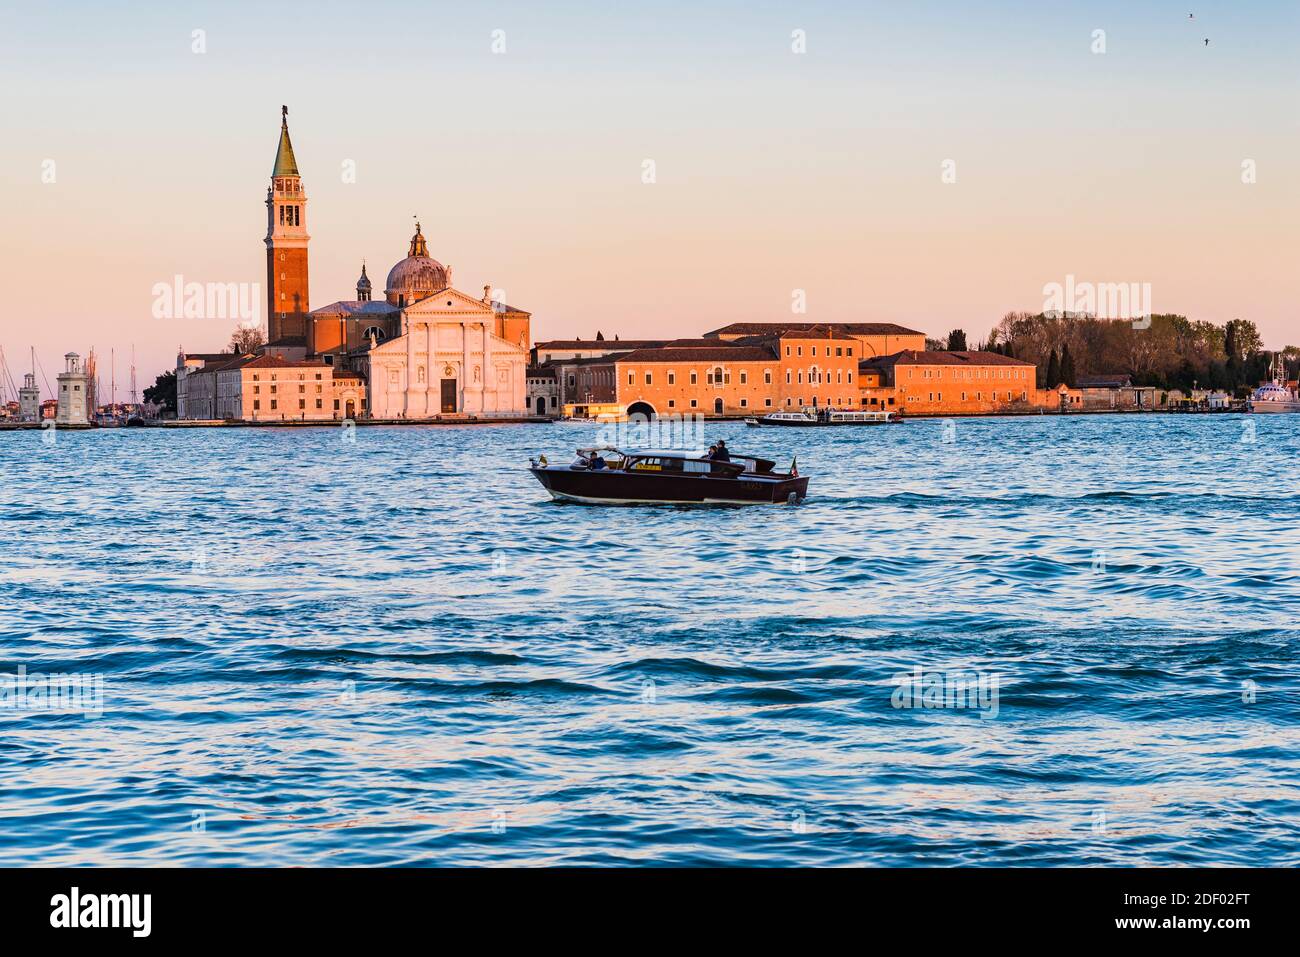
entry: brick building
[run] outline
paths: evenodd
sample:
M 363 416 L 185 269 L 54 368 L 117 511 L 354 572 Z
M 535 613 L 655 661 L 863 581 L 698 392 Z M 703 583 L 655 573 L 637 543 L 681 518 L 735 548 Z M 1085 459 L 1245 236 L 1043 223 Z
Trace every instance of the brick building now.
M 628 414 L 706 413 L 713 415 L 739 415 L 775 409 L 814 406 L 855 407 L 857 402 L 857 368 L 863 350 L 855 336 L 838 334 L 829 328 L 805 326 L 800 329 L 726 339 L 711 337 L 673 340 L 652 348 L 641 348 L 595 357 L 556 362 L 564 393 L 573 398 L 566 405 L 613 407 Z
M 767 336 L 811 330 L 829 330 L 835 334 L 855 338 L 859 345 L 858 356 L 865 357 L 888 355 L 904 350 L 922 350 L 926 349 L 924 333 L 891 323 L 825 323 L 797 322 L 779 323 L 739 322 L 706 333 L 705 337 L 727 341 L 736 341 L 755 336 Z
M 862 379 L 861 405 L 870 408 L 893 408 L 913 413 L 938 414 L 1027 410 L 1041 404 L 1036 385 L 1036 366 L 1032 363 L 990 352 L 906 350 L 893 355 L 867 359 L 859 366 Z
M 207 420 L 276 421 L 307 421 L 324 422 L 355 418 L 366 414 L 365 383 L 359 374 L 336 368 L 318 360 L 289 360 L 279 356 L 246 354 L 241 356 L 225 355 L 197 366 L 182 356 L 178 363 L 177 392 L 178 418 Z

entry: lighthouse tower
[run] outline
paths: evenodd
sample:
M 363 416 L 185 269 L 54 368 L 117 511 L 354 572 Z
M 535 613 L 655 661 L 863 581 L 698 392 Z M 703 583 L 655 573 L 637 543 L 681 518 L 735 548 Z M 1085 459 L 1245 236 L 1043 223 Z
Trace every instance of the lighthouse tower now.
M 265 242 L 267 249 L 267 279 L 268 299 L 267 338 L 270 345 L 305 346 L 309 310 L 308 287 L 308 236 L 306 228 L 306 199 L 287 127 L 287 107 L 282 107 L 282 126 L 270 185 L 267 192 L 268 227 Z
M 56 419 L 57 425 L 84 425 L 88 423 L 88 375 L 77 353 L 67 353 L 65 357 L 65 371 L 57 374 L 58 389 Z
M 34 373 L 25 373 L 23 387 L 19 391 L 20 417 L 21 421 L 37 421 L 40 417 L 40 392 L 37 386 Z

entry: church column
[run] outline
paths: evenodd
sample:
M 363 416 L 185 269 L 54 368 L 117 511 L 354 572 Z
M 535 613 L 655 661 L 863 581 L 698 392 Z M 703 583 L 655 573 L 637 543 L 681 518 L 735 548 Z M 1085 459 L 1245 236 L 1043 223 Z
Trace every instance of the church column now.
M 405 416 L 410 417 L 412 413 L 412 393 L 413 385 L 412 381 L 415 374 L 415 351 L 414 347 L 415 335 L 415 329 L 408 319 L 404 318 L 403 322 L 406 327 L 407 351 L 407 361 L 403 376 L 403 411 Z
M 461 406 L 458 411 L 469 411 L 469 393 L 471 388 L 472 376 L 470 337 L 470 328 L 468 322 L 462 322 L 461 326 L 463 349 L 463 359 L 461 371 Z
M 483 380 L 485 390 L 481 406 L 486 411 L 494 411 L 499 408 L 496 398 L 496 378 L 492 362 L 491 341 L 491 333 L 488 322 L 483 322 Z M 490 393 L 492 397 L 490 404 L 488 398 Z M 491 404 L 491 410 L 487 407 Z
M 424 387 L 425 393 L 425 404 L 426 414 L 441 413 L 441 392 L 440 387 L 435 391 L 431 388 L 435 375 L 436 324 L 431 322 L 425 324 L 426 362 L 426 370 Z M 435 398 L 431 404 L 430 395 L 431 391 Z

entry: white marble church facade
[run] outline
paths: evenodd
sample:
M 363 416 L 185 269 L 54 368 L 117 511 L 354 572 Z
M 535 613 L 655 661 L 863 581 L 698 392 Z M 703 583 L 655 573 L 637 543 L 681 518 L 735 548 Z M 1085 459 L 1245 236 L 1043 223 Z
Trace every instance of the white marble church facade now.
M 371 347 L 361 359 L 368 384 L 370 415 L 376 418 L 423 418 L 441 414 L 518 413 L 526 411 L 527 341 L 513 343 L 498 333 L 515 331 L 502 319 L 506 307 L 446 287 L 401 309 L 401 334 Z

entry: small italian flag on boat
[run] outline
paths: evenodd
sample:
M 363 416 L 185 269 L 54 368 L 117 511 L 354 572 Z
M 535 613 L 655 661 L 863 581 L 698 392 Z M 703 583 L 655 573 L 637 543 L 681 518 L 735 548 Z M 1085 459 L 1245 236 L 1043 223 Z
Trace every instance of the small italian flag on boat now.
M 792 477 L 798 477 L 797 461 L 797 457 L 793 457 L 792 461 L 790 473 Z

